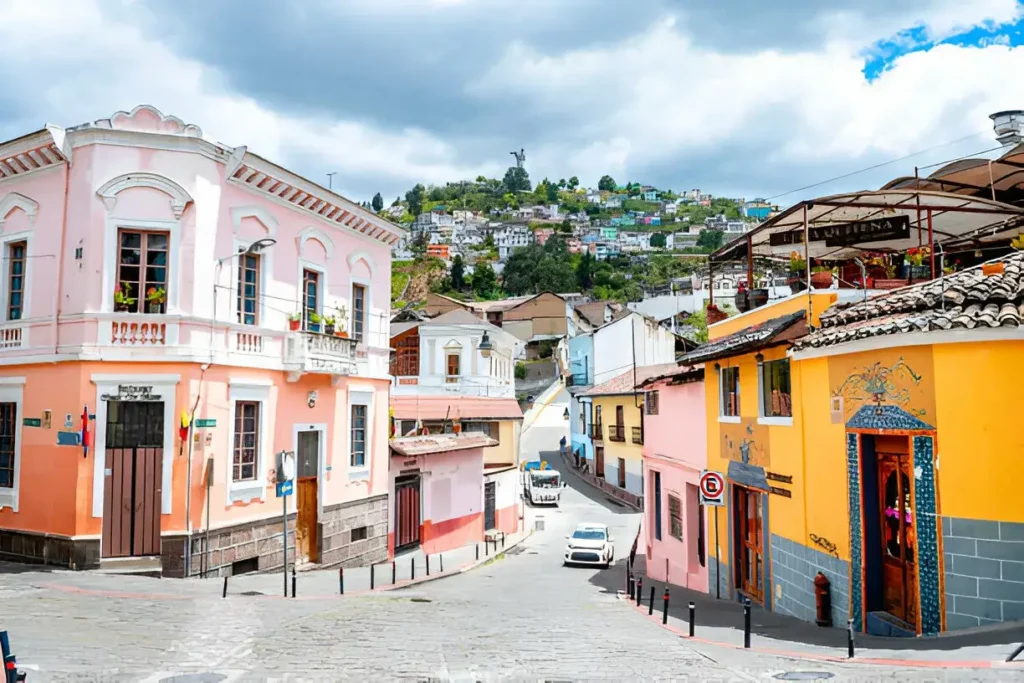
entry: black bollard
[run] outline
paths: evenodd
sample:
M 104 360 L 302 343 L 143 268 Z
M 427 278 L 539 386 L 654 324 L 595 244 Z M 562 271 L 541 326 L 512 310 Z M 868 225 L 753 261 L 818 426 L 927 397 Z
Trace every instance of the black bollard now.
M 374 590 L 375 586 L 375 565 L 371 564 L 370 566 L 371 570 L 370 583 L 370 591 Z
M 443 561 L 443 554 L 439 554 L 439 569 L 440 573 L 444 574 Z
M 689 604 L 689 635 L 691 638 L 694 637 L 695 631 L 695 603 L 691 601 Z
M 504 549 L 505 545 L 505 532 L 502 532 L 501 535 L 502 548 Z
M 339 567 L 339 594 L 344 596 L 344 572 L 343 567 Z
M 642 577 L 638 577 L 636 583 L 636 602 L 637 606 L 640 606 L 642 601 Z
M 475 544 L 475 560 L 478 561 L 479 559 L 479 543 Z
M 1024 650 L 1024 643 L 1023 643 L 1015 649 L 1009 656 L 1005 661 L 1008 662 L 1013 662 Z M 852 619 L 851 622 L 852 625 Z
M 750 647 L 751 610 L 751 604 L 749 598 L 744 600 L 744 648 L 749 649 Z
M 649 605 L 649 610 L 648 614 L 651 615 L 653 614 L 653 607 L 655 596 L 655 586 L 652 584 L 650 588 Z
M 430 564 L 429 555 L 425 555 L 426 569 L 426 576 L 430 577 Z
M 392 585 L 394 585 L 397 581 L 396 582 L 397 574 L 396 563 L 394 560 L 392 563 Z
M 635 597 L 635 579 L 630 575 L 628 582 L 628 598 L 632 601 Z
M 489 556 L 489 546 L 490 548 L 489 540 L 485 538 L 485 556 Z
M 223 581 L 222 598 L 226 598 L 228 585 L 228 578 L 229 577 L 225 576 Z
M 853 659 L 855 655 L 854 636 L 853 623 L 853 619 L 848 619 L 848 657 Z
M 296 575 L 296 569 L 294 563 L 292 569 L 292 579 L 291 588 L 292 598 L 296 598 L 296 582 L 297 584 Z
M 667 625 L 668 614 L 669 600 L 669 587 L 666 582 L 663 598 L 663 606 L 662 621 L 663 625 Z
M 413 556 L 409 559 L 411 559 L 411 580 L 415 580 L 415 557 Z
M 626 586 L 625 590 L 628 594 L 629 592 L 631 578 L 631 574 L 627 568 L 627 571 L 625 575 Z

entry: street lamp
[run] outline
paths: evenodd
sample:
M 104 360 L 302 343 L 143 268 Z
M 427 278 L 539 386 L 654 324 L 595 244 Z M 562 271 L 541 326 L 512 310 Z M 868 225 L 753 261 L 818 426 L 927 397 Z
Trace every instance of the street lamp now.
M 1024 111 L 1020 110 L 1005 110 L 990 115 L 997 141 L 1002 145 L 1016 144 L 1024 140 Z
M 484 333 L 478 348 L 483 358 L 490 358 L 493 350 L 493 345 L 490 340 L 487 332 Z

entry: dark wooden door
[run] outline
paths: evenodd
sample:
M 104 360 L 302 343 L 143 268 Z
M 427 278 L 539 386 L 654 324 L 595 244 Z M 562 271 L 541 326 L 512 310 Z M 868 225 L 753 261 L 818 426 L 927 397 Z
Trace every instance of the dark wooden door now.
M 595 475 L 602 478 L 605 476 L 604 469 L 604 448 L 600 446 L 595 446 Z
M 296 547 L 297 557 L 312 562 L 319 562 L 318 496 L 319 452 L 319 431 L 303 431 L 298 433 L 296 480 Z
M 918 596 L 916 563 L 916 546 L 914 532 L 914 506 L 912 486 L 913 470 L 908 453 L 889 453 L 877 452 L 877 461 L 879 487 L 882 551 L 882 588 L 883 610 L 913 626 L 917 625 L 918 618 L 917 609 Z
M 418 547 L 420 540 L 421 519 L 420 514 L 420 477 L 416 475 L 396 478 L 395 489 L 395 550 L 398 551 Z
M 764 569 L 763 546 L 763 522 L 762 497 L 759 492 L 741 487 L 734 486 L 734 516 L 737 540 L 736 584 L 749 598 L 763 605 L 763 575 Z
M 626 461 L 622 458 L 618 458 L 618 487 L 624 489 L 626 488 Z
M 108 401 L 107 409 L 103 530 L 101 537 L 101 557 L 109 558 L 160 555 L 160 527 L 163 449 L 164 409 L 162 402 L 138 402 Z
M 490 530 L 496 528 L 496 482 L 485 482 L 484 499 L 484 522 L 485 530 Z

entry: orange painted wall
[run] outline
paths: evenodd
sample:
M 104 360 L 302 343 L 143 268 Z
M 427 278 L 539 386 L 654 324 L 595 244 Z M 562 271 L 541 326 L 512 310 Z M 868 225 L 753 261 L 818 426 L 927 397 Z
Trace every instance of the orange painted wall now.
M 429 520 L 425 521 L 421 527 L 421 548 L 425 554 L 433 554 L 457 548 L 465 545 L 479 542 L 483 536 L 484 530 L 483 515 L 480 511 L 457 518 L 445 520 L 435 523 Z

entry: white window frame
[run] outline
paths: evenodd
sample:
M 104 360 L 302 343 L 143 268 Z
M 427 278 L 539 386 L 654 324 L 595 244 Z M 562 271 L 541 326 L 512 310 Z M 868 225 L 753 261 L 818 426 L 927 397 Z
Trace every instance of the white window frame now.
M 12 488 L 0 487 L 0 509 L 9 508 L 16 514 L 19 510 L 19 494 L 23 444 L 22 440 L 23 410 L 25 377 L 5 377 L 0 379 L 0 402 L 7 403 L 14 403 L 16 408 L 14 466 L 13 483 Z
M 32 253 L 33 231 L 23 231 L 18 233 L 14 233 L 0 237 L 0 257 L 3 263 L 2 274 L 4 279 L 0 292 L 0 321 L 5 322 L 21 323 L 31 317 L 31 289 L 29 285 L 32 272 Z M 10 282 L 10 262 L 8 258 L 9 245 L 18 242 L 26 242 L 26 250 L 22 311 L 22 318 L 14 322 L 8 319 L 9 290 Z
M 719 412 L 718 421 L 721 423 L 728 423 L 737 424 L 741 422 L 740 415 L 731 416 L 725 414 L 725 402 L 724 371 L 731 368 L 735 369 L 737 373 L 737 393 L 739 398 L 742 399 L 738 375 L 739 370 L 738 366 L 721 367 L 718 373 L 718 392 Z
M 181 221 L 126 219 L 118 219 L 108 217 L 105 223 L 103 261 L 103 280 L 104 284 L 100 307 L 101 312 L 114 312 L 114 293 L 117 282 L 118 263 L 120 247 L 119 235 L 120 231 L 155 232 L 167 232 L 169 236 L 167 276 L 167 306 L 165 315 L 181 314 L 180 302 L 181 288 L 179 275 L 181 266 Z M 133 293 L 137 297 L 145 293 Z
M 231 322 L 249 328 L 257 328 L 266 327 L 266 317 L 268 313 L 267 298 L 268 273 L 272 271 L 272 249 L 263 249 L 257 255 L 259 259 L 258 294 L 257 306 L 258 310 L 258 323 L 254 326 L 240 322 L 238 305 L 239 270 L 242 254 L 252 243 L 241 240 L 236 237 L 233 244 L 234 252 L 227 263 L 231 263 L 231 297 L 229 309 L 231 310 Z
M 373 460 L 372 459 L 374 412 L 373 404 L 376 393 L 371 386 L 352 386 L 348 393 L 347 410 L 345 424 L 346 428 L 345 439 L 345 464 L 349 481 L 369 480 Z M 364 464 L 361 468 L 352 466 L 352 410 L 353 405 L 362 405 L 366 407 L 365 449 Z
M 354 278 L 350 277 L 349 290 L 348 320 L 345 322 L 348 326 L 347 331 L 351 339 L 355 339 L 354 333 L 355 311 L 355 295 L 354 287 L 357 285 L 364 287 L 364 323 L 363 338 L 358 344 L 365 347 L 376 346 L 369 342 L 372 334 L 371 329 L 371 286 L 369 280 L 362 278 Z
M 226 488 L 226 508 L 238 503 L 248 503 L 256 500 L 265 501 L 267 484 L 266 472 L 270 459 L 269 452 L 272 447 L 272 435 L 268 422 L 268 416 L 273 407 L 271 396 L 273 384 L 270 380 L 264 381 L 249 379 L 229 380 L 229 393 L 228 418 L 230 425 L 226 432 L 225 480 L 227 484 Z M 259 438 L 257 451 L 256 480 L 233 482 L 233 466 L 236 406 L 239 401 L 248 402 L 260 403 L 258 432 Z
M 780 358 L 778 359 L 766 360 L 758 364 L 757 369 L 758 391 L 758 416 L 757 423 L 762 425 L 773 426 L 792 426 L 793 422 L 792 415 L 788 417 L 779 417 L 766 415 L 764 400 L 764 373 L 765 367 L 768 363 L 785 361 L 790 363 L 790 396 L 792 397 L 793 384 L 792 369 L 792 364 L 789 358 Z
M 323 318 L 328 307 L 328 275 L 326 267 L 300 258 L 298 262 L 297 281 L 297 290 L 298 314 L 302 315 L 305 308 L 305 294 L 303 272 L 306 270 L 316 271 L 319 275 L 318 314 Z

